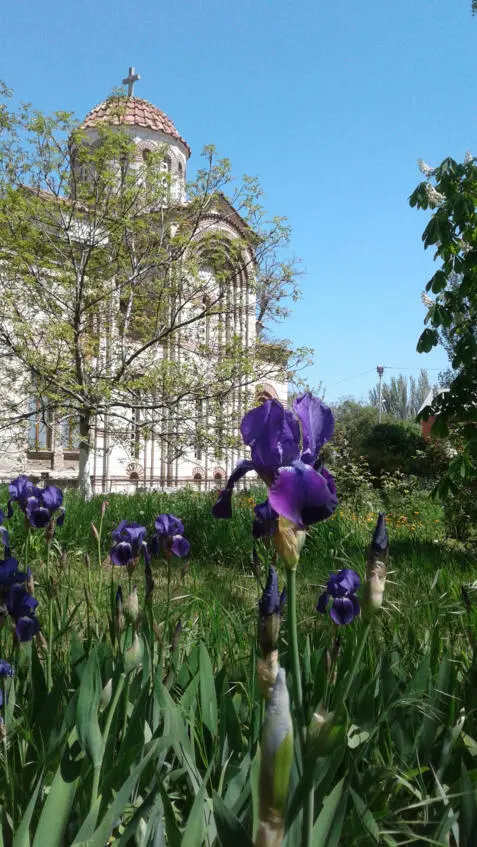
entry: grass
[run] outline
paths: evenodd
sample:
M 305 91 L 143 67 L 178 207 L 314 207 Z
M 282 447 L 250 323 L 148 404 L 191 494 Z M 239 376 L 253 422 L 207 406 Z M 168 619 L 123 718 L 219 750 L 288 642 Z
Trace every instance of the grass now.
M 117 673 L 127 642 L 114 634 L 114 594 L 119 583 L 126 597 L 134 581 L 144 609 L 144 580 L 141 564 L 130 581 L 125 569 L 111 568 L 108 555 L 112 531 L 124 517 L 152 529 L 158 512 L 171 512 L 182 519 L 191 548 L 187 563 L 177 559 L 172 563 L 169 603 L 167 565 L 159 559 L 152 563 L 155 585 L 152 614 L 157 636 L 153 636 L 145 610 L 140 630 L 146 644 L 157 642 L 144 656 L 144 669 L 128 681 L 118 703 L 118 719 L 112 721 L 100 783 L 94 782 L 86 755 L 81 761 L 81 779 L 68 825 L 73 833 L 89 810 L 89 795 L 102 794 L 101 814 L 106 813 L 134 761 L 140 765 L 148 748 L 144 735 L 135 736 L 133 726 L 148 727 L 163 734 L 192 739 L 193 752 L 174 748 L 156 760 L 167 790 L 150 821 L 171 817 L 166 843 L 178 843 L 170 827 L 187 832 L 195 794 L 202 778 L 211 801 L 217 791 L 250 832 L 254 760 L 263 713 L 255 682 L 257 602 L 274 549 L 270 542 L 259 547 L 259 580 L 253 560 L 251 529 L 253 506 L 265 493 L 258 489 L 237 495 L 231 521 L 216 521 L 209 514 L 215 495 L 194 493 L 110 495 L 105 509 L 100 557 L 90 523 L 99 527 L 103 496 L 86 503 L 72 491 L 66 495 L 66 523 L 57 528 L 51 551 L 51 582 L 47 582 L 44 533 L 31 533 L 28 559 L 34 573 L 41 621 L 45 631 L 49 596 L 53 605 L 53 690 L 46 695 L 42 669 L 46 658 L 39 648 L 17 652 L 18 677 L 17 706 L 9 705 L 11 771 L 6 785 L 12 784 L 11 819 L 19 822 L 41 771 L 46 797 L 65 744 L 73 761 L 76 747 L 67 734 L 81 718 L 78 696 L 96 654 L 101 685 Z M 339 710 L 344 687 L 348 690 L 346 707 L 352 729 L 339 749 L 321 761 L 315 791 L 316 827 L 330 816 L 330 797 L 338 797 L 336 825 L 340 846 L 412 843 L 459 844 L 454 833 L 448 841 L 449 807 L 477 778 L 473 763 L 477 742 L 474 654 L 477 609 L 466 609 L 460 589 L 477 579 L 476 557 L 444 538 L 441 506 L 421 492 L 387 498 L 391 558 L 382 613 L 372 623 L 367 642 L 358 648 L 366 626 L 360 621 L 338 630 L 329 617 L 316 614 L 315 605 L 331 571 L 351 566 L 364 578 L 367 550 L 379 507 L 342 505 L 333 518 L 310 529 L 297 574 L 299 636 L 307 715 L 322 701 L 328 709 Z M 113 837 L 127 847 L 136 842 L 126 839 L 136 809 L 150 809 L 156 783 L 149 773 L 118 818 Z M 298 845 L 295 793 L 301 790 L 297 772 L 291 781 L 287 847 Z M 12 547 L 23 563 L 24 517 L 17 510 L 9 525 Z M 476 807 L 453 812 L 470 832 L 477 821 Z M 280 660 L 286 669 L 289 663 L 286 627 L 281 625 Z M 157 683 L 172 669 L 171 700 Z M 252 791 L 240 805 L 234 779 Z M 182 628 L 178 644 L 171 645 L 171 634 L 180 619 Z M 202 844 L 216 845 L 210 822 Z M 459 724 L 461 709 L 465 708 L 465 734 Z M 360 797 L 369 813 L 364 826 Z M 5 628 L 0 635 L 5 650 L 8 642 Z M 10 827 L 2 817 L 6 844 Z M 169 605 L 169 633 L 164 636 Z M 6 501 L 6 491 L 0 493 L 0 505 Z M 211 659 L 204 660 L 201 644 Z
M 272 545 L 263 545 L 261 552 L 262 574 L 258 586 L 252 565 L 251 525 L 253 518 L 253 505 L 263 499 L 264 491 L 257 489 L 242 493 L 235 498 L 233 520 L 219 521 L 211 519 L 210 510 L 216 495 L 184 491 L 171 494 L 139 493 L 132 497 L 118 494 L 109 494 L 104 516 L 102 550 L 102 595 L 98 595 L 99 571 L 96 542 L 90 527 L 93 521 L 99 528 L 102 496 L 85 503 L 75 492 L 67 492 L 66 499 L 67 517 L 63 526 L 57 528 L 52 553 L 56 583 L 68 581 L 69 602 L 78 607 L 76 616 L 80 629 L 87 621 L 88 604 L 84 584 L 95 594 L 99 617 L 110 612 L 110 578 L 128 594 L 129 580 L 126 571 L 116 567 L 112 573 L 108 555 L 112 531 L 123 517 L 143 524 L 151 534 L 156 514 L 169 511 L 182 519 L 191 548 L 185 569 L 182 561 L 175 558 L 172 570 L 171 617 L 182 622 L 184 649 L 201 639 L 224 660 L 228 657 L 247 660 L 255 637 L 257 602 L 268 564 L 274 554 Z M 477 561 L 472 555 L 445 541 L 441 507 L 427 495 L 414 495 L 394 500 L 388 521 L 391 550 L 391 563 L 385 597 L 385 612 L 414 636 L 431 626 L 438 615 L 442 634 L 454 632 L 465 612 L 461 599 L 461 586 L 477 579 Z M 297 576 L 298 619 L 301 634 L 328 626 L 328 622 L 316 614 L 314 607 L 331 571 L 350 566 L 364 578 L 366 553 L 378 511 L 354 511 L 344 504 L 330 520 L 314 527 L 309 532 Z M 163 620 L 167 591 L 166 565 L 157 560 L 152 566 L 155 583 L 154 603 L 157 620 Z M 31 564 L 35 577 L 41 584 L 44 573 L 45 546 L 38 532 L 30 542 Z M 24 536 L 23 517 L 16 512 L 9 526 L 13 550 L 20 549 Z M 143 579 L 139 570 L 134 580 L 142 597 Z M 86 569 L 89 556 L 90 572 Z

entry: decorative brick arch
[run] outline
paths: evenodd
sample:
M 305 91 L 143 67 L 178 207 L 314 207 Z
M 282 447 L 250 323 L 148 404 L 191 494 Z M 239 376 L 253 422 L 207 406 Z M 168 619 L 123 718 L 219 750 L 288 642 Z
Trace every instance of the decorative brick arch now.
M 137 158 L 142 159 L 144 152 L 148 151 L 152 152 L 156 152 L 158 148 L 158 144 L 153 140 L 147 139 L 138 142 L 136 146 L 136 152 Z
M 214 480 L 218 481 L 223 480 L 225 480 L 226 476 L 226 472 L 225 471 L 222 467 L 218 466 L 213 469 L 213 473 L 212 475 Z

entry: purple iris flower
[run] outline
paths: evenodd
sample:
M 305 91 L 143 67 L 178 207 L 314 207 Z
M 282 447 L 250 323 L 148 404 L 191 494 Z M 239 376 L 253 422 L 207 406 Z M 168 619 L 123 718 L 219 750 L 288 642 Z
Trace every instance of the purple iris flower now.
M 14 674 L 14 670 L 10 664 L 3 659 L 0 659 L 0 677 L 12 677 Z
M 14 674 L 14 670 L 10 664 L 4 659 L 0 659 L 0 679 L 4 679 L 7 677 L 12 677 Z M 0 707 L 4 706 L 3 691 L 3 684 L 0 688 Z M 0 718 L 0 724 L 2 721 Z
M 61 489 L 54 485 L 50 485 L 39 491 L 39 496 L 33 496 L 28 499 L 25 512 L 32 527 L 37 528 L 45 528 L 57 514 L 56 523 L 59 527 L 63 524 L 65 515 L 65 510 L 62 506 L 63 496 Z
M 151 543 L 151 549 L 155 555 L 167 556 L 171 553 L 179 557 L 184 557 L 189 553 L 190 545 L 188 541 L 183 537 L 184 527 L 181 520 L 171 514 L 161 514 L 157 516 L 155 523 L 155 534 Z
M 360 612 L 360 608 L 356 592 L 360 586 L 360 579 L 357 573 L 349 568 L 345 568 L 336 574 L 331 574 L 326 587 L 326 591 L 321 594 L 316 608 L 319 613 L 326 613 L 329 599 L 332 598 L 332 606 L 330 610 L 330 615 L 333 621 L 339 625 L 349 624 Z
M 10 587 L 15 582 L 26 581 L 26 574 L 21 574 L 18 570 L 18 561 L 12 557 L 8 557 L 8 558 L 0 562 L 0 589 Z M 24 580 L 20 578 L 24 576 Z
M 20 475 L 9 484 L 9 498 L 7 516 L 11 517 L 13 513 L 12 503 L 16 502 L 27 517 L 30 524 L 33 528 L 45 528 L 56 515 L 56 524 L 60 526 L 64 523 L 65 510 L 62 506 L 63 496 L 61 489 L 53 485 L 49 485 L 42 489 L 33 484 L 26 475 Z
M 112 534 L 115 544 L 110 551 L 110 558 L 114 565 L 121 566 L 129 566 L 142 555 L 143 555 L 147 563 L 149 557 L 147 547 L 145 540 L 146 528 L 136 523 L 126 520 L 122 520 Z
M 15 583 L 11 586 L 7 601 L 7 607 L 9 612 L 15 623 L 15 632 L 20 642 L 28 642 L 40 629 L 40 624 L 38 620 L 35 616 L 35 611 L 38 605 L 38 601 L 27 591 L 24 584 Z
M 253 537 L 257 540 L 268 535 L 273 535 L 278 525 L 278 514 L 270 505 L 268 499 L 263 502 L 255 505 L 254 509 L 255 517 L 252 528 Z
M 26 508 L 29 497 L 39 497 L 41 493 L 40 489 L 31 482 L 26 475 L 22 474 L 10 482 L 9 487 L 9 495 L 10 495 L 7 506 L 7 517 L 11 518 L 13 514 L 12 502 L 17 502 L 22 511 L 26 513 Z
M 300 529 L 330 517 L 337 505 L 336 487 L 333 478 L 317 459 L 320 450 L 333 434 L 334 421 L 331 409 L 308 392 L 294 401 L 292 411 L 286 409 L 275 399 L 269 400 L 247 413 L 241 422 L 241 431 L 244 442 L 251 448 L 251 459 L 239 462 L 214 506 L 212 511 L 216 518 L 230 518 L 232 513 L 231 498 L 235 483 L 249 471 L 254 470 L 268 486 L 268 499 L 270 507 L 279 515 L 289 520 Z
M 19 641 L 22 643 L 30 642 L 34 636 L 40 631 L 40 624 L 37 618 L 34 616 L 22 616 L 16 619 L 15 632 Z

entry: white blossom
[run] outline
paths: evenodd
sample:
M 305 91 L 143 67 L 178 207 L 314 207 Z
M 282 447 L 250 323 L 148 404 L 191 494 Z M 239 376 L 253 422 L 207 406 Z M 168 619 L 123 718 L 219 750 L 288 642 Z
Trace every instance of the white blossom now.
M 428 295 L 424 290 L 421 294 L 421 302 L 427 307 L 433 306 L 435 301 L 430 297 Z
M 471 152 L 469 151 L 470 150 L 466 151 L 464 158 L 464 164 L 470 164 L 474 159 L 474 158 Z
M 417 161 L 419 169 L 423 174 L 427 177 L 431 176 L 434 172 L 434 169 L 427 164 L 421 159 L 419 158 Z
M 435 207 L 439 205 L 445 201 L 445 196 L 436 190 L 432 184 L 428 183 L 426 185 L 426 193 L 428 198 L 429 204 L 431 208 Z
M 461 251 L 464 255 L 466 255 L 473 249 L 471 245 L 463 239 L 460 239 L 458 243 L 459 243 L 459 247 Z

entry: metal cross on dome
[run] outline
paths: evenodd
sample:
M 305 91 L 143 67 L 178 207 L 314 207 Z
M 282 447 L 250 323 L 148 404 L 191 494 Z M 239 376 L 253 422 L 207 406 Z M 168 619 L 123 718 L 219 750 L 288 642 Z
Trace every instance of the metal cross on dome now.
M 123 85 L 128 85 L 128 97 L 132 97 L 134 90 L 134 83 L 142 78 L 136 72 L 134 67 L 129 67 L 129 72 L 128 77 L 122 80 Z

